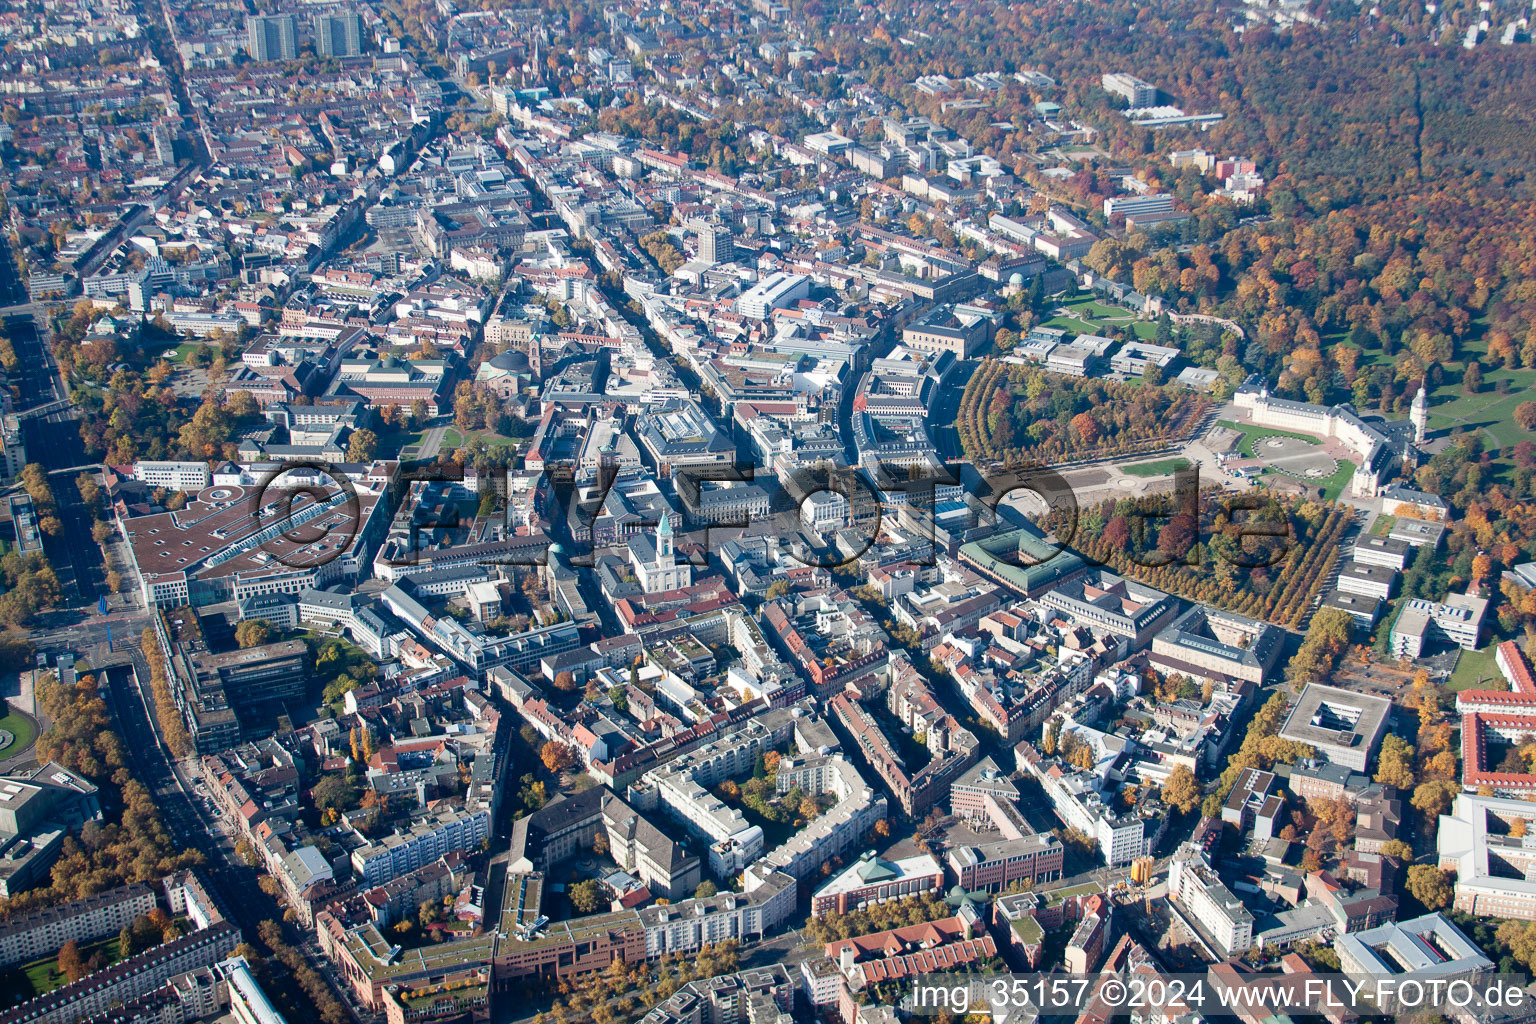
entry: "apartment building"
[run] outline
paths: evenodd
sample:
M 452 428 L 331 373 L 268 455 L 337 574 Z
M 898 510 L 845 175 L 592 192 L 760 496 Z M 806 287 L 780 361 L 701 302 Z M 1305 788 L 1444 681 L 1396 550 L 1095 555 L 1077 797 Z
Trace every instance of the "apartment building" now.
M 247 53 L 254 62 L 292 61 L 298 57 L 297 24 L 296 15 L 291 14 L 253 15 L 246 17 Z
M 793 718 L 781 710 L 754 720 L 762 727 L 746 728 L 724 739 L 683 754 L 667 764 L 650 771 L 629 787 L 627 801 L 639 811 L 665 810 L 709 844 L 709 863 L 715 876 L 725 878 L 740 871 L 761 856 L 765 848 L 765 836 L 760 826 L 748 823 L 741 810 L 728 806 L 709 789 L 728 779 L 749 776 L 759 755 L 788 740 L 793 730 Z
M 97 1018 L 116 1006 L 127 1005 L 161 989 L 172 977 L 219 963 L 230 956 L 241 939 L 240 929 L 225 918 L 193 872 L 187 871 L 167 877 L 163 882 L 169 910 L 187 916 L 194 930 L 47 993 L 0 1012 L 0 1024 L 67 1024 Z
M 1248 950 L 1254 942 L 1254 916 L 1222 882 L 1200 852 L 1188 845 L 1171 863 L 1168 887 L 1169 898 L 1221 952 L 1228 956 L 1238 955 Z
M 1113 868 L 1127 865 L 1147 852 L 1149 837 L 1146 830 L 1146 821 L 1139 814 L 1118 812 L 1099 790 L 1100 781 L 1093 773 L 1074 768 L 1054 758 L 1043 758 L 1028 742 L 1020 744 L 1020 759 L 1026 768 L 1040 783 L 1056 814 L 1068 825 L 1095 839 L 1108 865 Z
M 352 851 L 351 862 L 354 870 L 365 886 L 376 886 L 417 869 L 454 851 L 473 851 L 489 837 L 490 814 L 487 809 L 472 811 L 445 811 L 414 822 L 408 828 L 374 842 L 367 842 Z
M 789 1024 L 793 1019 L 796 986 L 788 970 L 781 963 L 692 982 L 652 1008 L 640 1024 L 728 1024 Z
M 810 877 L 825 863 L 835 857 L 847 859 L 864 845 L 866 837 L 877 821 L 885 819 L 888 806 L 885 797 L 868 785 L 856 767 L 840 754 L 803 758 L 784 758 L 779 765 L 777 784 L 781 794 L 797 786 L 813 797 L 829 795 L 835 798 L 833 806 L 768 853 L 745 872 L 744 887 L 749 893 L 780 871 L 799 881 Z
M 762 937 L 794 914 L 798 892 L 796 879 L 776 870 L 762 876 L 760 884 L 746 892 L 721 892 L 711 896 L 643 908 L 638 913 L 644 936 L 644 957 L 653 959 L 669 953 L 693 953 L 706 946 L 729 940 L 747 942 Z
M 26 962 L 56 951 L 67 942 L 72 941 L 82 944 L 117 934 L 121 929 L 154 909 L 156 905 L 153 889 L 142 883 L 131 883 L 79 900 L 11 917 L 0 926 L 0 966 Z

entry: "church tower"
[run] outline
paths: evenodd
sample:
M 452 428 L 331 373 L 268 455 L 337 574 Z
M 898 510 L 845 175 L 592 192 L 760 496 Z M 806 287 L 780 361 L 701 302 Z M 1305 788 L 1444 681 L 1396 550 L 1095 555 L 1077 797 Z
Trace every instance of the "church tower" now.
M 1414 429 L 1414 445 L 1423 445 L 1426 439 L 1428 406 L 1427 397 L 1427 380 L 1421 380 L 1421 385 L 1411 405 L 1410 416 L 1410 421 Z
M 665 513 L 661 515 L 656 534 L 657 554 L 657 565 L 662 566 L 671 566 L 675 561 L 675 557 L 673 531 L 669 516 Z

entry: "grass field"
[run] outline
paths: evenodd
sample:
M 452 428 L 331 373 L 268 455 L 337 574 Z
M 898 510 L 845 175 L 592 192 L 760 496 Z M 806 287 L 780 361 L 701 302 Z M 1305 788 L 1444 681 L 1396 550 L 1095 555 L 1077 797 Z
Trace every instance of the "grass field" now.
M 33 721 L 12 709 L 7 709 L 8 713 L 0 720 L 0 728 L 12 734 L 13 741 L 0 749 L 0 758 L 9 757 L 22 751 L 33 742 L 36 736 L 36 727 Z
M 1388 536 L 1395 525 L 1395 517 L 1384 515 L 1378 515 L 1372 526 L 1370 533 L 1374 536 Z
M 1186 458 L 1172 458 L 1131 465 L 1124 465 L 1117 467 L 1123 472 L 1129 475 L 1140 477 L 1154 477 L 1167 476 L 1190 466 L 1190 462 Z
M 1458 691 L 1471 688 L 1501 690 L 1509 688 L 1495 662 L 1497 644 L 1491 643 L 1481 650 L 1461 652 L 1448 685 L 1449 690 Z
M 1536 433 L 1522 429 L 1513 421 L 1513 411 L 1522 401 L 1531 401 L 1531 389 L 1536 386 L 1536 370 L 1499 370 L 1486 371 L 1484 378 L 1484 389 L 1476 394 L 1466 394 L 1459 381 L 1441 386 L 1431 393 L 1429 424 L 1431 431 L 1448 429 L 1458 426 L 1479 426 L 1501 448 L 1509 447 L 1523 440 L 1536 440 Z M 1496 389 L 1501 380 L 1509 383 L 1508 393 L 1500 394 Z

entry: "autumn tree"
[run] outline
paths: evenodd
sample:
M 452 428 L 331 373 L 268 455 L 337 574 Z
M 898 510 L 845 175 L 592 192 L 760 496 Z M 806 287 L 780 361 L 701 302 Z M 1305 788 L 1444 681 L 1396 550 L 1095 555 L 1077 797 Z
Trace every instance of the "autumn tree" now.
M 1440 816 L 1448 811 L 1459 788 L 1448 781 L 1437 780 L 1422 783 L 1416 787 L 1410 801 L 1412 807 L 1423 814 L 1426 822 L 1432 825 Z
M 1101 435 L 1100 427 L 1096 419 L 1086 411 L 1074 416 L 1069 423 L 1071 427 L 1085 445 L 1094 445 Z
M 1383 740 L 1378 757 L 1378 770 L 1375 777 L 1376 781 L 1406 791 L 1415 786 L 1414 765 L 1414 750 L 1405 740 L 1393 734 L 1388 734 Z
M 589 914 L 597 912 L 603 905 L 602 892 L 600 883 L 595 880 L 587 879 L 573 884 L 568 889 L 568 895 L 574 909 L 583 914 Z
M 238 623 L 235 630 L 235 637 L 238 645 L 241 649 L 256 647 L 266 643 L 270 637 L 272 632 L 269 623 L 262 619 L 248 619 Z
M 348 460 L 357 463 L 368 463 L 374 459 L 378 445 L 378 438 L 374 431 L 364 428 L 360 428 L 353 431 L 349 438 L 348 447 Z
M 90 472 L 83 472 L 76 478 L 76 486 L 82 502 L 94 512 L 99 504 L 102 492 L 95 475 Z
M 541 748 L 540 757 L 545 766 L 551 773 L 558 774 L 571 768 L 576 764 L 576 754 L 570 746 L 550 739 Z
M 1409 867 L 1405 889 L 1428 910 L 1433 911 L 1442 909 L 1449 905 L 1454 895 L 1451 873 L 1440 869 L 1432 865 L 1425 864 Z
M 1348 648 L 1353 637 L 1354 619 L 1347 611 L 1331 608 L 1323 608 L 1314 615 L 1305 639 L 1287 666 L 1287 675 L 1295 686 L 1312 682 L 1326 682 L 1338 661 Z
M 60 948 L 57 959 L 59 969 L 71 983 L 81 980 L 88 972 L 86 963 L 74 939 L 70 939 Z
M 1199 786 L 1192 771 L 1184 765 L 1178 765 L 1173 769 L 1161 790 L 1163 800 L 1181 814 L 1187 814 L 1194 810 L 1200 801 L 1201 795 Z

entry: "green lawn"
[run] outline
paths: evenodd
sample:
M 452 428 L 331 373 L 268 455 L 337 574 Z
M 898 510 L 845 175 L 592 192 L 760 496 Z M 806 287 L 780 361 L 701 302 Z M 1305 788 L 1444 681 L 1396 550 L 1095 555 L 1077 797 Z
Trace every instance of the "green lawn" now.
M 1182 469 L 1188 468 L 1190 463 L 1187 459 L 1175 457 L 1156 461 L 1117 467 L 1124 473 L 1139 477 L 1157 477 L 1170 475 Z
M 1070 311 L 1069 315 L 1055 316 L 1044 322 L 1041 326 L 1068 330 L 1075 334 L 1107 335 L 1112 330 L 1127 330 L 1138 339 L 1147 340 L 1155 338 L 1157 327 L 1155 323 L 1135 319 L 1135 314 L 1129 309 L 1106 304 L 1090 293 L 1058 302 L 1060 307 Z
M 446 452 L 466 445 L 475 439 L 483 439 L 489 447 L 516 446 L 520 439 L 507 437 L 489 429 L 481 429 L 462 431 L 456 428 L 450 428 L 444 433 L 441 445 L 442 451 Z
M 57 967 L 57 954 L 11 968 L 0 975 L 0 1005 L 10 1006 L 15 1004 L 18 996 L 24 1000 L 47 994 L 67 984 L 68 979 Z M 91 944 L 80 947 L 81 957 L 87 961 L 98 951 L 103 953 L 109 965 L 120 960 L 118 937 L 114 935 Z
M 1238 444 L 1239 452 L 1250 457 L 1257 457 L 1253 442 L 1270 437 L 1286 437 L 1298 439 L 1317 444 L 1319 439 L 1307 435 L 1258 426 L 1241 424 L 1234 421 L 1218 421 L 1218 426 L 1238 432 L 1243 435 Z
M 9 708 L 7 713 L 0 721 L 0 728 L 11 733 L 14 737 L 11 743 L 0 748 L 0 758 L 8 757 L 21 752 L 35 740 L 36 728 L 34 721 Z
M 1278 469 L 1266 468 L 1265 473 L 1285 477 L 1312 486 L 1322 486 L 1324 499 L 1330 501 L 1337 500 L 1349 484 L 1355 472 L 1356 466 L 1347 460 L 1341 459 L 1337 461 L 1339 467 L 1329 478 L 1315 479 L 1296 476 Z
M 1041 326 L 1066 330 L 1075 334 L 1098 334 L 1098 328 L 1093 324 L 1077 318 L 1061 316 L 1056 316 L 1044 322 Z
M 1135 315 L 1123 307 L 1113 307 L 1093 299 L 1079 299 L 1062 303 L 1064 307 L 1085 318 L 1103 319 L 1110 318 L 1131 318 Z
M 1060 903 L 1068 898 L 1094 893 L 1103 892 L 1103 886 L 1099 883 L 1090 881 L 1069 887 L 1043 891 L 1042 896 L 1046 905 L 1050 906 Z
M 1536 433 L 1522 429 L 1513 421 L 1513 410 L 1522 402 L 1532 400 L 1531 391 L 1536 385 L 1536 370 L 1516 370 L 1496 369 L 1485 372 L 1483 390 L 1476 394 L 1466 394 L 1459 381 L 1441 386 L 1431 392 L 1429 424 L 1431 430 L 1444 430 L 1459 426 L 1479 426 L 1502 448 L 1511 446 L 1523 440 L 1536 440 Z M 1498 393 L 1496 385 L 1505 380 L 1510 386 L 1507 394 Z
M 176 346 L 174 355 L 167 360 L 176 365 L 181 365 L 185 363 L 190 353 L 195 350 L 205 347 L 204 343 L 183 343 Z
M 1376 536 L 1388 536 L 1395 525 L 1395 517 L 1384 515 L 1378 515 L 1371 528 L 1371 535 Z
M 421 444 L 424 431 L 403 429 L 383 435 L 380 439 L 388 445 L 399 449 Z
M 1483 649 L 1476 651 L 1463 651 L 1459 657 L 1449 683 L 1449 690 L 1458 691 L 1471 688 L 1501 690 L 1508 689 L 1507 683 L 1495 662 L 1497 643 L 1491 643 Z
M 1336 500 L 1348 486 L 1357 468 L 1348 459 L 1338 459 L 1338 469 L 1331 476 L 1321 479 L 1312 479 L 1295 476 L 1273 467 L 1266 467 L 1264 474 L 1282 476 L 1308 485 L 1322 486 L 1325 500 Z M 1242 436 L 1238 443 L 1238 451 L 1243 455 L 1257 458 L 1256 441 L 1271 437 L 1287 437 L 1318 444 L 1317 438 L 1303 434 L 1228 421 L 1217 421 L 1219 426 L 1239 432 Z

